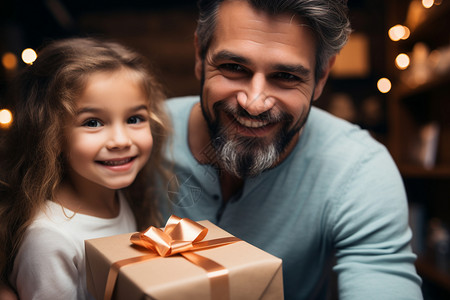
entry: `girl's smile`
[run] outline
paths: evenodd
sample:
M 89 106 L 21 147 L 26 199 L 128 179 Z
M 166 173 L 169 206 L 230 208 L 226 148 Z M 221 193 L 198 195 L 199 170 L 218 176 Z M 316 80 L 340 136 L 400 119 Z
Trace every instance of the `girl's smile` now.
M 130 163 L 137 157 L 128 157 L 130 158 L 115 159 L 100 161 L 96 161 L 99 163 L 103 165 L 113 167 L 118 166 L 122 166 Z

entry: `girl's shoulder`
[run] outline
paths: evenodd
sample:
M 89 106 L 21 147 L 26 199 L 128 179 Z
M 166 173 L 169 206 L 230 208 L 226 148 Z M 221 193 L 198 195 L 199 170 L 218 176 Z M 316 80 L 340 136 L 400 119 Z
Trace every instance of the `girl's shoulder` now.
M 30 251 L 44 254 L 45 252 L 64 251 L 72 251 L 75 247 L 73 239 L 62 222 L 64 222 L 64 217 L 54 213 L 59 209 L 57 207 L 51 208 L 52 205 L 49 206 L 45 207 L 43 211 L 39 212 L 35 219 L 26 230 L 19 252 L 23 249 L 35 249 Z M 63 210 L 60 215 L 64 215 Z
M 75 213 L 67 209 L 52 201 L 46 201 L 26 230 L 19 249 L 18 256 L 22 252 L 32 256 L 41 255 L 51 255 L 45 253 L 65 253 L 71 256 L 77 256 L 82 249 L 83 243 L 79 241 L 77 231 L 84 227 L 79 221 Z

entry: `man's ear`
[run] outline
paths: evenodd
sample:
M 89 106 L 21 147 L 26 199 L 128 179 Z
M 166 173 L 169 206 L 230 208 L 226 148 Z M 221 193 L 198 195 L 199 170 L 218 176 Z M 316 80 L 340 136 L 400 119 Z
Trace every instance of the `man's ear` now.
M 201 48 L 199 44 L 197 32 L 195 32 L 194 39 L 195 57 L 195 64 L 194 69 L 196 78 L 199 80 L 201 80 L 202 70 L 203 65 L 200 53 L 201 50 L 199 49 Z
M 313 100 L 317 100 L 320 96 L 322 93 L 324 87 L 328 78 L 329 74 L 330 71 L 334 64 L 336 59 L 336 55 L 330 58 L 327 66 L 325 69 L 321 78 L 319 78 L 316 84 L 313 97 Z

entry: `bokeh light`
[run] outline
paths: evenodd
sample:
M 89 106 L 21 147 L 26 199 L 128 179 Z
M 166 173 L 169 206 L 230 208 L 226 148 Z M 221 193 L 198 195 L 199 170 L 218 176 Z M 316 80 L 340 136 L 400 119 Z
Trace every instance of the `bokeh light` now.
M 22 60 L 27 64 L 31 64 L 35 61 L 37 57 L 37 53 L 32 49 L 30 48 L 26 48 L 28 49 L 23 50 L 22 55 Z
M 393 41 L 405 40 L 405 39 L 409 38 L 410 34 L 410 30 L 408 27 L 398 24 L 389 29 L 388 34 L 390 39 Z
M 385 78 L 382 78 L 378 80 L 377 84 L 378 90 L 382 93 L 388 93 L 391 89 L 392 85 L 389 79 Z
M 434 0 L 422 0 L 422 3 L 423 7 L 427 8 L 431 8 L 434 4 Z
M 408 55 L 404 53 L 401 53 L 396 57 L 395 62 L 396 67 L 401 70 L 405 70 L 410 64 L 410 59 Z
M 409 38 L 410 37 L 410 33 L 411 33 L 409 28 L 407 26 L 403 26 L 404 32 L 403 36 L 400 38 L 403 40 L 405 40 Z
M 7 109 L 1 109 L 0 112 L 0 125 L 3 127 L 9 127 L 9 126 L 12 122 L 13 118 L 12 113 Z
M 7 52 L 3 54 L 2 59 L 2 64 L 5 69 L 10 70 L 14 70 L 17 66 L 17 59 L 16 55 L 10 52 Z

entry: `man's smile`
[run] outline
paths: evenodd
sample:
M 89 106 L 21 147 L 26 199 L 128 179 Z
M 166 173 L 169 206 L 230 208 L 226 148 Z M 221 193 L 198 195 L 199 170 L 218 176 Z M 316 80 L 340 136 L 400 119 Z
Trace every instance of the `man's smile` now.
M 227 119 L 231 122 L 231 126 L 228 126 L 224 123 L 223 125 L 225 130 L 227 127 L 234 128 L 235 133 L 243 136 L 252 137 L 266 137 L 271 134 L 276 126 L 278 126 L 279 122 L 275 122 L 268 120 L 263 120 L 255 118 L 251 118 L 244 116 L 242 116 L 226 113 Z
M 247 127 L 254 128 L 258 128 L 263 127 L 269 124 L 271 122 L 267 121 L 264 121 L 246 118 L 244 117 L 236 116 L 235 120 L 240 124 Z

